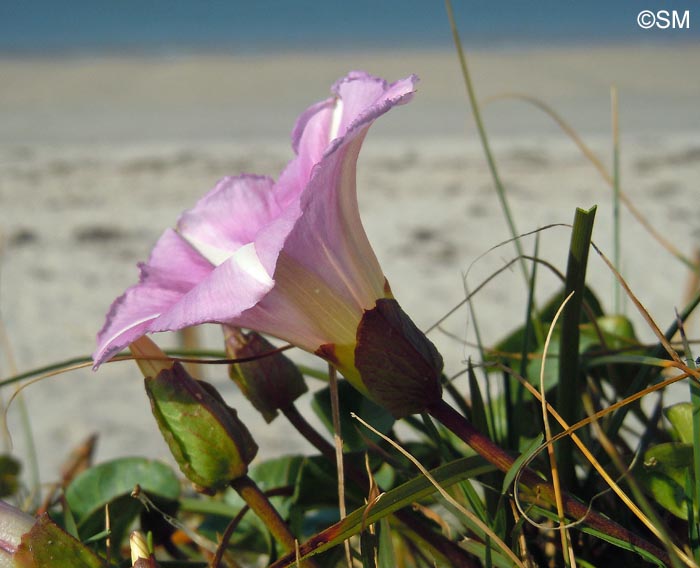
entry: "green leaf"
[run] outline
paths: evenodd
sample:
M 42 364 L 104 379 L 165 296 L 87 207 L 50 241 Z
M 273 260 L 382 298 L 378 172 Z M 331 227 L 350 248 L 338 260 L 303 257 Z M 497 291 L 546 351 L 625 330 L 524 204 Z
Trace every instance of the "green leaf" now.
M 691 444 L 675 443 L 665 443 L 654 446 L 645 452 L 642 466 L 637 468 L 637 478 L 660 505 L 679 518 L 687 520 L 687 509 L 688 503 L 691 499 L 686 490 L 686 482 L 691 472 L 691 467 L 693 455 L 693 448 Z
M 250 471 L 249 475 L 259 486 L 264 491 L 275 488 L 294 484 L 298 477 L 300 469 L 306 457 L 297 455 L 295 456 L 285 456 L 278 458 L 267 460 L 252 467 Z
M 292 487 L 296 484 L 299 477 L 302 466 L 306 458 L 303 456 L 284 456 L 284 457 L 268 460 L 259 464 L 252 468 L 249 475 L 263 491 L 284 487 Z M 290 497 L 273 497 L 272 501 L 275 507 L 282 516 L 286 518 L 293 501 Z
M 104 568 L 105 565 L 101 559 L 85 546 L 58 527 L 47 515 L 42 515 L 30 532 L 25 535 L 14 557 L 15 565 L 20 568 Z
M 388 519 L 385 517 L 378 522 L 379 542 L 378 568 L 395 568 L 398 564 L 394 552 L 391 527 Z
M 323 457 L 315 456 L 316 457 L 305 458 L 300 469 L 293 498 L 295 505 L 305 509 L 318 508 L 330 506 L 337 507 L 338 503 L 338 486 L 336 465 Z M 351 503 L 362 503 L 365 496 L 354 489 L 354 484 L 347 484 L 346 489 L 346 500 Z
M 521 352 L 525 337 L 525 332 L 526 326 L 521 326 L 495 345 L 494 350 L 498 353 L 511 353 L 518 356 Z M 540 322 L 545 330 L 553 319 L 555 314 L 565 297 L 564 292 L 560 291 L 550 298 L 550 299 L 539 311 Z M 584 290 L 584 301 L 590 308 L 593 314 L 596 318 L 604 315 L 601 304 L 591 289 L 587 287 Z M 585 309 L 581 314 L 581 323 L 586 323 L 591 322 Z M 489 372 L 489 365 L 484 368 Z
M 524 451 L 520 454 L 504 477 L 501 493 L 503 494 L 507 494 L 514 480 L 517 473 L 525 462 L 529 459 L 541 445 L 543 440 L 543 435 L 541 434 L 529 443 Z
M 415 502 L 419 502 L 437 491 L 430 481 L 420 474 L 419 476 L 387 492 L 371 508 L 366 514 L 365 506 L 358 508 L 342 520 L 314 536 L 300 547 L 301 559 L 317 554 L 338 545 L 348 538 L 359 533 L 367 525 L 376 522 L 394 512 Z M 493 471 L 493 466 L 486 464 L 482 457 L 474 456 L 467 458 L 461 458 L 432 470 L 431 474 L 442 487 L 449 487 L 460 481 Z M 292 552 L 274 564 L 275 568 L 295 565 L 295 556 Z
M 340 407 L 341 429 L 344 445 L 348 451 L 361 451 L 367 448 L 366 439 L 376 444 L 380 441 L 379 437 L 367 430 L 359 431 L 357 422 L 350 417 L 353 412 L 381 432 L 388 433 L 394 425 L 395 420 L 389 412 L 360 393 L 346 381 L 340 380 L 338 384 L 338 391 Z M 315 393 L 312 402 L 313 409 L 331 433 L 333 432 L 330 398 L 330 389 L 327 387 Z
M 669 407 L 664 410 L 664 414 L 674 428 L 680 442 L 691 444 L 693 443 L 693 427 L 692 404 L 687 402 L 677 404 Z
M 639 345 L 632 322 L 626 317 L 622 315 L 611 315 L 597 318 L 595 323 L 602 334 L 606 345 L 610 350 L 627 349 Z M 599 344 L 598 336 L 598 332 L 592 323 L 581 324 L 582 332 L 587 332 L 592 339 L 591 343 Z
M 119 542 L 128 526 L 143 509 L 142 504 L 129 496 L 137 484 L 152 498 L 156 498 L 160 501 L 176 501 L 180 494 L 180 486 L 178 478 L 170 467 L 164 463 L 143 458 L 121 458 L 94 466 L 77 476 L 66 489 L 66 499 L 72 513 L 76 520 L 81 537 L 86 538 L 104 529 L 104 507 L 109 504 L 112 533 L 115 542 Z
M 506 557 L 495 549 L 477 541 L 472 539 L 465 539 L 461 544 L 462 547 L 473 554 L 478 558 L 484 558 L 488 555 L 490 555 L 491 563 L 490 565 L 497 568 L 512 568 L 513 564 L 512 559 Z

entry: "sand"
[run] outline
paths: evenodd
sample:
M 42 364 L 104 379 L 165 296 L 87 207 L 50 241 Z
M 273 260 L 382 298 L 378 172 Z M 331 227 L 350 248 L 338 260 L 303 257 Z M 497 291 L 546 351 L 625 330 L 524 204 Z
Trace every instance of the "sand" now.
M 399 301 L 420 327 L 427 328 L 464 297 L 463 275 L 469 270 L 468 286 L 474 288 L 515 255 L 512 244 L 478 257 L 509 236 L 469 111 L 456 58 L 452 52 L 293 54 L 240 57 L 213 55 L 171 57 L 33 58 L 0 60 L 0 231 L 4 237 L 0 262 L 0 307 L 16 364 L 20 371 L 91 352 L 109 303 L 137 278 L 136 262 L 145 259 L 159 234 L 223 175 L 252 172 L 276 176 L 291 156 L 289 133 L 299 111 L 327 95 L 330 83 L 351 69 L 363 69 L 395 79 L 413 72 L 422 77 L 416 101 L 393 112 L 373 126 L 359 160 L 358 185 L 362 216 L 372 244 Z M 700 79 L 697 73 L 700 47 L 621 46 L 477 51 L 470 56 L 476 89 L 483 100 L 507 91 L 537 95 L 557 109 L 579 132 L 608 169 L 611 163 L 610 84 L 616 83 L 620 98 L 622 186 L 636 206 L 684 255 L 694 255 L 700 238 L 697 202 L 700 173 Z M 484 106 L 484 116 L 518 230 L 523 233 L 551 223 L 571 223 L 575 208 L 599 205 L 593 240 L 612 255 L 612 193 L 603 178 L 549 118 L 524 102 L 498 101 Z M 137 370 L 130 362 L 106 365 L 96 374 L 87 369 L 46 380 L 24 390 L 37 447 L 42 481 L 53 481 L 67 452 L 91 432 L 99 433 L 98 461 L 122 455 L 168 456 L 155 427 Z M 629 283 L 663 328 L 670 323 L 674 307 L 685 303 L 688 271 L 622 210 L 622 270 Z M 518 267 L 503 272 L 475 297 L 477 322 L 486 344 L 495 342 L 523 321 L 526 292 Z M 222 369 L 206 372 L 250 426 L 261 447 L 261 458 L 308 447 L 289 432 L 282 417 L 268 426 L 228 382 Z M 462 308 L 431 336 L 443 353 L 449 373 L 460 371 L 475 339 L 474 319 Z M 559 226 L 541 233 L 540 254 L 564 272 L 569 231 Z M 612 308 L 612 277 L 599 259 L 591 259 L 590 280 L 607 310 Z M 17 455 L 24 455 L 27 448 L 14 406 L 8 411 Z M 557 277 L 541 269 L 539 298 L 542 302 L 558 285 Z M 628 301 L 625 308 L 645 340 L 653 337 Z M 202 335 L 207 346 L 219 348 L 219 331 L 212 327 Z M 4 347 L 0 375 L 13 372 Z M 162 346 L 175 345 L 172 333 L 156 336 Z M 522 244 L 529 254 L 536 244 L 530 236 Z

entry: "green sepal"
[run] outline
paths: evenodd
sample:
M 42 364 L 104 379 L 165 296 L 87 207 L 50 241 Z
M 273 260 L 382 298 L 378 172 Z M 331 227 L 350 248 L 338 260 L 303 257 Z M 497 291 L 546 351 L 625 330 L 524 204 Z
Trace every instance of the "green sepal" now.
M 227 406 L 216 390 L 210 385 L 189 376 L 182 366 L 176 363 L 171 369 L 162 370 L 155 378 L 145 378 L 145 385 L 158 426 L 183 474 L 203 492 L 212 493 L 226 486 L 233 480 L 247 474 L 249 464 L 256 455 L 258 448 L 247 428 L 238 418 L 236 411 Z

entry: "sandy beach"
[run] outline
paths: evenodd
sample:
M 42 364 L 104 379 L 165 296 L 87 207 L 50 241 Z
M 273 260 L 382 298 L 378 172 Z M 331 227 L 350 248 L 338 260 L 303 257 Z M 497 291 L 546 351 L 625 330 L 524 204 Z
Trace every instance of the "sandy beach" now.
M 288 137 L 297 115 L 309 105 L 328 96 L 329 85 L 352 69 L 362 69 L 394 80 L 415 72 L 422 79 L 416 99 L 380 120 L 368 135 L 358 166 L 358 191 L 365 228 L 398 300 L 421 328 L 427 328 L 464 298 L 464 273 L 471 290 L 516 255 L 511 244 L 478 258 L 509 235 L 470 113 L 456 56 L 452 51 L 237 56 L 0 58 L 0 236 L 0 310 L 13 355 L 1 347 L 0 375 L 12 375 L 11 359 L 20 371 L 93 352 L 95 335 L 112 300 L 137 279 L 136 261 L 145 260 L 157 237 L 221 177 L 246 171 L 277 176 L 292 155 Z M 506 93 L 526 93 L 549 103 L 578 131 L 608 170 L 611 166 L 610 85 L 617 85 L 620 102 L 622 188 L 639 210 L 682 253 L 693 257 L 700 243 L 700 219 L 697 202 L 700 173 L 700 45 L 666 47 L 656 45 L 475 51 L 469 55 L 474 83 L 482 101 Z M 576 207 L 598 206 L 594 239 L 606 254 L 612 254 L 612 192 L 604 179 L 548 116 L 529 104 L 511 99 L 485 103 L 484 117 L 519 232 L 524 233 L 552 223 L 571 223 Z M 93 431 L 99 434 L 97 460 L 123 455 L 167 456 L 167 450 L 155 427 L 136 367 L 127 362 L 55 377 L 24 390 L 44 482 L 54 480 L 68 451 Z M 645 231 L 626 209 L 622 212 L 622 271 L 629 284 L 663 329 L 687 296 L 688 270 Z M 527 293 L 518 268 L 503 272 L 474 298 L 479 330 L 489 345 L 522 323 Z M 268 426 L 230 384 L 221 368 L 206 373 L 238 410 L 259 441 L 262 458 L 306 447 L 297 437 L 289 441 L 283 417 Z M 475 340 L 474 320 L 461 308 L 432 334 L 452 374 L 462 368 Z M 564 272 L 570 231 L 558 226 L 540 234 L 540 255 Z M 598 257 L 591 257 L 590 281 L 607 310 L 612 308 L 612 277 Z M 8 414 L 18 456 L 27 448 L 18 424 L 18 407 L 12 406 Z M 543 300 L 559 286 L 556 276 L 541 270 L 539 298 Z M 625 308 L 643 339 L 654 337 L 628 301 Z M 202 335 L 206 346 L 219 348 L 220 336 L 213 326 Z M 162 347 L 175 345 L 172 333 L 156 336 Z M 536 244 L 530 236 L 522 244 L 529 254 Z M 696 338 L 700 331 L 696 322 L 689 332 Z

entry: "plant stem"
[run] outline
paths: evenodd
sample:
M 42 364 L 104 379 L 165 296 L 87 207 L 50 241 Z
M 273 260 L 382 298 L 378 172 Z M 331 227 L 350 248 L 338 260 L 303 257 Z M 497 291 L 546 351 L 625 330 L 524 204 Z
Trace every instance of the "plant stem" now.
M 477 566 L 463 549 L 453 542 L 428 528 L 416 515 L 406 510 L 398 510 L 393 515 L 411 531 L 448 560 L 450 565 L 456 568 L 473 568 Z M 335 449 L 324 437 L 320 435 L 298 410 L 295 405 L 291 405 L 282 411 L 293 426 L 325 457 L 332 462 L 335 458 Z M 346 458 L 345 463 L 345 472 L 348 478 L 363 491 L 367 493 L 369 486 L 367 475 Z
M 250 477 L 246 475 L 231 481 L 230 485 L 241 497 L 251 509 L 264 523 L 275 539 L 283 548 L 285 552 L 291 552 L 295 550 L 296 539 L 283 519 L 272 505 L 267 497 Z
M 339 514 L 341 520 L 345 518 L 347 514 L 345 496 L 345 483 L 344 460 L 342 434 L 341 429 L 337 374 L 336 369 L 329 363 L 328 367 L 329 385 L 331 404 L 335 451 L 335 459 L 337 470 L 338 491 L 339 505 Z M 353 568 L 352 553 L 349 540 L 344 540 L 344 546 L 347 568 Z
M 480 455 L 503 472 L 509 472 L 517 459 L 479 431 L 445 401 L 441 400 L 426 411 L 438 420 Z M 562 497 L 565 513 L 574 520 L 583 519 L 585 524 L 607 535 L 627 542 L 654 555 L 668 564 L 669 560 L 668 554 L 617 523 L 604 517 L 567 493 L 563 493 Z M 521 480 L 531 493 L 541 499 L 550 503 L 555 503 L 555 492 L 551 483 L 545 481 L 531 469 L 527 468 L 522 472 Z

